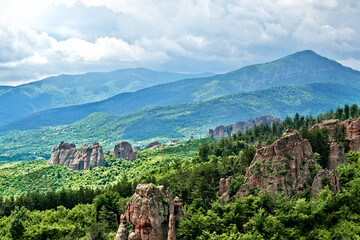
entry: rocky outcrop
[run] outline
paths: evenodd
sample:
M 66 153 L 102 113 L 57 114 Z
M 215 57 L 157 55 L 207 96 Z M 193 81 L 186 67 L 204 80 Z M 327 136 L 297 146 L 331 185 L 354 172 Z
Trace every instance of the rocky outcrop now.
M 122 141 L 122 142 L 116 144 L 113 151 L 113 156 L 116 158 L 121 158 L 129 160 L 135 160 L 137 157 L 135 153 L 133 151 L 132 147 L 130 143 L 126 141 Z
M 331 172 L 330 170 L 326 170 L 320 169 L 317 173 L 313 181 L 310 194 L 311 197 L 316 197 L 319 192 L 327 186 L 329 186 L 329 189 L 335 193 L 337 193 L 340 189 L 340 185 L 338 176 L 336 170 L 334 171 L 336 172 Z
M 157 148 L 162 146 L 162 144 L 160 142 L 156 141 L 151 143 L 144 149 L 152 149 Z
M 176 240 L 175 229 L 175 225 L 176 221 L 183 216 L 182 207 L 179 198 L 173 198 L 173 197 L 169 189 L 166 189 L 162 186 L 158 187 L 152 186 L 141 182 L 137 187 L 133 196 L 126 206 L 125 214 L 121 216 L 120 225 L 115 240 Z M 128 233 L 125 227 L 127 223 L 134 225 L 134 232 Z
M 282 137 L 271 145 L 258 149 L 252 162 L 246 171 L 245 178 L 245 182 L 240 188 L 237 193 L 238 196 L 246 196 L 256 189 L 256 188 L 262 191 L 267 191 L 272 195 L 283 192 L 286 197 L 294 194 L 299 194 L 305 190 L 310 190 L 314 192 L 318 192 L 318 189 L 312 189 L 310 185 L 314 177 L 321 180 L 323 176 L 321 175 L 316 175 L 316 170 L 319 166 L 316 162 L 310 143 L 306 139 L 302 139 L 301 136 L 294 132 L 289 131 L 284 133 Z M 318 187 L 317 184 L 314 188 Z
M 219 140 L 224 137 L 229 137 L 234 134 L 238 133 L 239 131 L 243 132 L 247 129 L 252 129 L 255 125 L 258 126 L 263 124 L 267 124 L 272 125 L 273 122 L 278 122 L 282 121 L 278 118 L 271 116 L 267 115 L 265 116 L 259 117 L 255 119 L 251 119 L 245 122 L 243 121 L 238 122 L 234 124 L 223 126 L 219 126 L 214 129 L 209 129 L 209 133 L 204 137 L 213 137 L 217 140 Z
M 68 167 L 72 169 L 72 170 L 76 170 L 89 169 L 90 166 L 94 167 L 99 166 L 103 166 L 104 164 L 103 155 L 103 151 L 102 146 L 95 142 L 91 146 L 85 145 L 81 148 L 76 148 L 75 144 L 71 143 L 66 143 L 62 142 L 58 145 L 53 148 L 50 160 L 49 159 L 48 164 L 55 165 L 60 164 Z
M 339 164 L 346 163 L 346 159 L 345 154 L 349 151 L 360 151 L 360 118 L 355 119 L 351 119 L 340 122 L 339 120 L 335 119 L 327 120 L 313 126 L 313 128 L 318 128 L 322 129 L 324 128 L 328 129 L 329 134 L 331 143 L 330 144 L 330 151 L 328 165 L 329 169 L 336 169 Z M 346 135 L 346 139 L 344 143 L 337 143 L 333 137 L 336 126 L 339 126 L 339 129 Z
M 218 195 L 220 198 L 220 202 L 223 206 L 225 204 L 226 198 L 227 200 L 230 196 L 229 191 L 230 193 L 230 185 L 232 180 L 232 176 L 229 176 L 229 177 L 225 179 L 226 178 L 221 178 L 219 182 L 219 190 Z

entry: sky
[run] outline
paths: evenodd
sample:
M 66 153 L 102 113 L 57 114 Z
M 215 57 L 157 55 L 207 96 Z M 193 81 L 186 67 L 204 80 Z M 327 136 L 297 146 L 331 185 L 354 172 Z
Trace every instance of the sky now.
M 221 73 L 237 69 L 247 65 L 270 61 L 308 48 L 321 55 L 335 60 L 356 70 L 360 70 L 360 1 L 356 0 L 189 0 L 21 0 L 0 0 L 0 85 L 17 85 L 54 75 L 65 74 L 75 74 L 100 71 L 110 71 L 122 68 L 145 67 L 160 71 L 191 72 L 208 72 Z

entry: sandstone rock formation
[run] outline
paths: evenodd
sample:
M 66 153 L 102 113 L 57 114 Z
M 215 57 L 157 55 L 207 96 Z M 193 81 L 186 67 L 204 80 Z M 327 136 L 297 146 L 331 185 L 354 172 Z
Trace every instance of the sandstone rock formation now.
M 294 132 L 289 131 L 284 133 L 282 137 L 271 145 L 258 149 L 254 158 L 250 166 L 247 168 L 245 176 L 245 182 L 240 188 L 237 193 L 238 196 L 246 196 L 256 188 L 262 191 L 266 190 L 272 195 L 283 192 L 285 196 L 289 196 L 293 194 L 299 194 L 305 190 L 311 190 L 315 195 L 323 186 L 319 184 L 309 185 L 315 177 L 316 181 L 321 181 L 325 175 L 323 171 L 319 171 L 316 175 L 316 170 L 319 166 L 316 162 L 310 143 Z M 326 172 L 327 176 L 336 179 L 332 182 L 337 185 L 333 187 L 335 193 L 338 191 L 339 187 L 337 176 Z
M 135 153 L 133 151 L 132 147 L 130 143 L 126 141 L 122 141 L 122 142 L 116 144 L 113 151 L 113 156 L 116 158 L 121 158 L 131 160 L 135 160 L 137 157 Z
M 162 144 L 160 142 L 156 141 L 151 143 L 144 149 L 152 149 L 157 148 L 162 146 Z
M 271 116 L 267 115 L 265 116 L 259 117 L 255 119 L 251 119 L 245 122 L 241 121 L 231 125 L 221 126 L 216 127 L 213 131 L 213 129 L 209 129 L 209 133 L 204 137 L 213 137 L 217 140 L 219 140 L 224 137 L 229 137 L 234 134 L 238 133 L 239 131 L 244 132 L 248 127 L 248 129 L 252 129 L 255 125 L 260 126 L 258 125 L 267 124 L 272 125 L 273 122 L 278 122 L 282 121 L 278 118 Z
M 335 119 L 327 120 L 313 126 L 313 128 L 318 128 L 322 129 L 324 128 L 328 129 L 329 136 L 331 141 L 330 146 L 329 162 L 328 163 L 329 169 L 336 169 L 337 166 L 342 163 L 346 163 L 345 153 L 349 151 L 360 151 L 360 118 L 355 119 L 351 119 L 340 122 L 339 120 Z M 337 143 L 333 137 L 334 131 L 337 125 L 344 134 L 346 134 L 346 138 L 345 143 L 341 144 Z
M 333 172 L 326 170 L 320 169 L 316 175 L 313 181 L 310 194 L 311 197 L 316 197 L 316 196 L 319 192 L 319 191 L 323 189 L 328 185 L 330 186 L 330 190 L 336 193 L 341 189 L 339 187 L 340 185 L 336 170 Z
M 218 196 L 221 198 L 220 201 L 221 204 L 225 204 L 226 199 L 227 199 L 231 196 L 229 195 L 230 189 L 230 185 L 232 180 L 232 176 L 229 176 L 229 177 L 225 179 L 226 178 L 221 178 L 219 182 L 219 189 Z
M 135 192 L 130 201 L 126 206 L 125 214 L 121 216 L 120 224 L 115 240 L 176 240 L 175 229 L 175 224 L 177 220 L 183 216 L 182 208 L 179 198 L 174 199 L 169 189 L 165 189 L 163 186 L 157 187 L 149 185 L 141 182 L 137 187 Z M 131 233 L 128 233 L 125 227 L 127 223 L 134 225 L 135 231 Z
M 104 164 L 103 155 L 103 151 L 102 146 L 95 142 L 91 146 L 85 145 L 81 148 L 76 148 L 75 144 L 71 143 L 66 143 L 62 142 L 58 145 L 53 148 L 51 157 L 47 164 L 53 165 L 60 164 L 68 167 L 72 169 L 72 170 L 76 170 L 89 169 L 90 166 L 94 167 L 99 166 L 103 166 Z

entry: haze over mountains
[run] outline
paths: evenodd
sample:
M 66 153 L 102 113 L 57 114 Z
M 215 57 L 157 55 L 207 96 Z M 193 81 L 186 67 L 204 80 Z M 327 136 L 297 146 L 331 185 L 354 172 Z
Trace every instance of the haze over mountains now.
M 152 86 L 158 84 L 166 83 L 185 78 L 201 77 L 213 75 L 212 73 L 191 74 L 187 74 L 167 72 L 160 72 L 154 71 L 144 68 L 134 68 L 132 69 L 122 69 L 110 72 L 104 73 L 97 72 L 78 75 L 62 75 L 48 78 L 38 81 L 14 87 L 4 86 L 0 86 L 0 126 L 13 121 L 24 117 L 30 114 L 48 109 L 103 100 L 123 92 L 129 92 Z
M 351 69 L 343 66 L 335 61 L 323 57 L 310 50 L 305 50 L 268 63 L 252 65 L 224 74 L 207 77 L 192 79 L 186 79 L 139 90 L 131 93 L 122 93 L 108 99 L 97 102 L 49 110 L 32 115 L 25 118 L 6 127 L 6 129 L 30 129 L 43 126 L 55 126 L 59 125 L 70 124 L 83 118 L 94 112 L 103 112 L 122 115 L 127 114 L 150 107 L 175 105 L 200 101 L 207 100 L 226 95 L 231 94 L 262 89 L 289 84 L 333 83 L 350 85 L 356 88 L 360 83 L 360 72 Z
M 307 50 L 293 54 L 275 61 L 268 63 L 249 66 L 229 73 L 207 77 L 180 80 L 170 83 L 162 84 L 129 93 L 122 93 L 102 101 L 48 110 L 40 112 L 6 126 L 0 133 L 0 160 L 26 160 L 42 158 L 48 158 L 52 147 L 62 141 L 73 142 L 80 145 L 96 141 L 108 149 L 120 140 L 127 140 L 136 145 L 143 146 L 154 140 L 165 142 L 175 139 L 182 140 L 187 140 L 190 136 L 201 137 L 207 134 L 209 128 L 267 115 L 271 115 L 282 119 L 297 112 L 304 115 L 309 114 L 314 115 L 345 104 L 360 103 L 360 72 L 347 68 L 332 60 L 322 57 L 311 51 Z

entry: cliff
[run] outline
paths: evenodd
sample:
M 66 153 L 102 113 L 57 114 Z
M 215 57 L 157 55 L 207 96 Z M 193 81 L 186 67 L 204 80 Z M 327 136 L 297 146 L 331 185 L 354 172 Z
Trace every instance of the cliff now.
M 163 186 L 157 187 L 149 185 L 141 182 L 137 187 L 133 196 L 126 206 L 125 214 L 121 216 L 120 224 L 115 240 L 176 240 L 175 229 L 175 225 L 176 221 L 183 216 L 182 207 L 179 199 L 173 197 L 169 189 L 165 189 Z M 134 232 L 129 233 L 125 226 L 125 225 L 130 224 L 134 225 Z
M 71 143 L 67 143 L 61 142 L 59 145 L 54 147 L 52 151 L 51 157 L 47 163 L 53 165 L 60 164 L 66 166 L 73 170 L 89 169 L 90 166 L 94 167 L 99 166 L 103 166 L 104 164 L 103 155 L 103 151 L 102 146 L 95 142 L 91 146 L 85 145 L 80 148 L 76 148 L 75 144 Z

